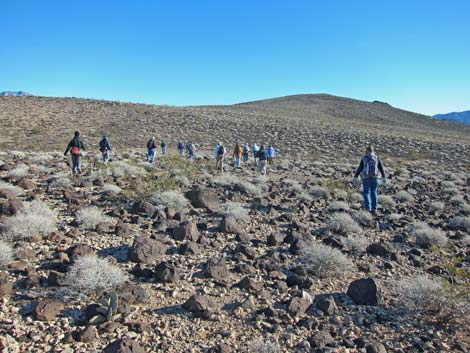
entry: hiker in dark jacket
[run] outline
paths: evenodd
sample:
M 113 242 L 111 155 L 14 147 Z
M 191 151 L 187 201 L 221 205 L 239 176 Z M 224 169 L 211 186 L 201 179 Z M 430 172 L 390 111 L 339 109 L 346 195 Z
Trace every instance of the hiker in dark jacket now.
M 70 149 L 72 157 L 72 170 L 74 175 L 81 173 L 81 163 L 82 151 L 86 150 L 86 146 L 82 139 L 80 137 L 80 133 L 79 131 L 75 131 L 74 137 L 69 143 L 64 153 L 64 156 L 66 156 Z
M 257 163 L 259 173 L 262 175 L 266 175 L 266 169 L 267 153 L 262 144 L 259 150 L 256 154 L 256 158 L 258 158 L 258 165 Z
M 353 184 L 356 185 L 359 183 L 358 177 L 361 176 L 363 187 L 363 193 L 365 208 L 374 214 L 378 207 L 378 195 L 379 187 L 382 181 L 385 182 L 386 178 L 382 162 L 376 154 L 373 146 L 368 146 L 366 149 L 366 154 L 362 159 L 353 179 Z
M 152 137 L 147 143 L 147 160 L 148 162 L 153 163 L 155 158 L 156 150 L 156 148 L 155 137 Z
M 111 149 L 112 149 L 110 144 L 109 140 L 106 135 L 103 135 L 103 137 L 101 141 L 99 143 L 99 147 L 103 157 L 103 163 L 105 163 L 106 164 L 109 160 L 110 157 L 109 157 Z

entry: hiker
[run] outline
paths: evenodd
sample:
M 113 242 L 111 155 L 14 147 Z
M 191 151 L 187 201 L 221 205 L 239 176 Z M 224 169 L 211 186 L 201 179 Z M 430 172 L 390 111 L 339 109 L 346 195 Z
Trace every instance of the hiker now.
M 273 166 L 274 166 L 274 158 L 276 153 L 274 148 L 270 145 L 267 150 L 267 161 L 268 165 Z
M 102 139 L 99 143 L 99 147 L 102 154 L 103 162 L 104 163 L 106 164 L 109 160 L 110 156 L 111 146 L 109 141 L 106 135 L 104 134 Z
M 178 145 L 178 151 L 180 154 L 181 155 L 185 154 L 184 153 L 185 146 L 182 140 L 179 140 Z
M 266 175 L 266 165 L 267 155 L 266 150 L 265 150 L 263 145 L 262 144 L 257 153 L 256 156 L 258 159 L 258 170 L 261 175 Z
M 156 148 L 155 137 L 152 137 L 147 143 L 147 161 L 151 163 L 154 163 L 155 156 L 156 152 Z
M 74 137 L 69 143 L 64 153 L 65 157 L 70 149 L 71 150 L 72 160 L 72 170 L 74 175 L 80 174 L 82 172 L 81 169 L 81 163 L 82 151 L 86 150 L 86 146 L 82 139 L 80 137 L 80 133 L 79 131 L 75 131 Z
M 224 157 L 226 153 L 226 150 L 222 143 L 219 143 L 218 146 L 217 150 L 216 163 L 216 170 L 219 171 L 223 172 L 223 165 Z
M 376 154 L 373 146 L 368 146 L 366 149 L 366 154 L 362 159 L 353 179 L 353 184 L 357 186 L 359 182 L 358 177 L 361 176 L 363 187 L 363 193 L 365 208 L 372 213 L 376 213 L 378 206 L 378 194 L 379 186 L 381 183 L 381 177 L 385 183 L 386 178 L 382 162 Z
M 243 162 L 248 162 L 249 156 L 249 145 L 246 143 L 244 143 L 243 146 Z
M 167 154 L 166 153 L 166 143 L 163 141 L 161 141 L 161 150 L 163 155 Z
M 251 149 L 252 154 L 253 156 L 255 168 L 257 165 L 257 155 L 259 151 L 259 148 L 255 142 Z
M 243 152 L 243 150 L 242 146 L 238 143 L 237 143 L 234 149 L 233 153 L 233 157 L 235 160 L 235 166 L 236 168 L 240 168 L 241 166 L 241 160 Z
M 214 149 L 214 154 L 216 161 L 218 157 L 219 148 L 222 144 L 220 141 L 219 143 L 217 143 Z
M 188 157 L 189 159 L 193 159 L 195 158 L 195 154 L 196 148 L 193 142 L 191 140 L 186 146 L 186 148 L 188 152 Z

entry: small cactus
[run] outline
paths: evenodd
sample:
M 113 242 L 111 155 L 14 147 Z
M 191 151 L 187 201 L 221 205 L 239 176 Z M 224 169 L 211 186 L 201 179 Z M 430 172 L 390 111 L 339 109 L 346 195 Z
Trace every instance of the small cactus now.
M 100 301 L 99 306 L 96 310 L 97 314 L 88 321 L 92 325 L 98 325 L 105 322 L 111 321 L 115 318 L 117 314 L 118 304 L 118 296 L 115 292 L 111 292 L 107 295 L 102 297 Z

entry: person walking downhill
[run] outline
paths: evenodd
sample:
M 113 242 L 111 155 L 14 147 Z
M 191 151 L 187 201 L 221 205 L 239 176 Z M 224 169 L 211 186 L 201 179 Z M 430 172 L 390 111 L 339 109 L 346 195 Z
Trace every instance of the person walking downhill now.
M 219 147 L 223 144 L 220 142 L 218 143 L 217 143 L 214 149 L 214 156 L 216 160 L 217 160 L 219 149 Z
M 237 168 L 241 168 L 241 159 L 243 154 L 243 150 L 242 146 L 238 143 L 237 143 L 234 149 L 233 153 L 233 157 L 235 160 L 235 167 Z
M 162 155 L 165 155 L 166 153 L 166 143 L 163 141 L 161 141 L 161 145 L 160 145 L 161 147 Z
M 216 163 L 216 171 L 224 172 L 223 165 L 224 159 L 226 152 L 226 150 L 222 143 L 219 143 L 218 146 L 217 150 Z
M 178 151 L 180 155 L 183 155 L 184 154 L 184 150 L 185 148 L 184 144 L 182 140 L 179 140 L 178 145 Z
M 265 150 L 263 145 L 261 145 L 261 146 L 258 152 L 257 151 L 258 165 L 258 170 L 261 175 L 266 175 L 266 167 L 267 155 L 266 150 Z
M 253 155 L 254 163 L 255 168 L 257 165 L 257 155 L 259 151 L 259 148 L 256 143 L 254 143 L 251 149 L 252 155 Z
M 378 192 L 381 181 L 386 182 L 386 177 L 382 163 L 379 157 L 375 154 L 375 150 L 373 146 L 368 146 L 366 149 L 366 154 L 362 159 L 353 179 L 353 184 L 358 186 L 359 182 L 358 177 L 361 176 L 363 187 L 363 193 L 365 208 L 372 213 L 376 213 L 378 206 Z
M 196 149 L 195 145 L 191 140 L 186 146 L 186 148 L 188 152 L 188 158 L 191 159 L 195 159 L 195 153 Z
M 105 134 L 104 134 L 102 139 L 99 143 L 99 147 L 102 154 L 102 162 L 106 164 L 109 160 L 110 156 L 111 146 L 109 140 Z
M 276 153 L 274 148 L 271 146 L 269 146 L 267 150 L 267 162 L 272 168 L 274 165 L 274 158 Z
M 243 162 L 248 162 L 249 156 L 249 150 L 250 152 L 249 145 L 246 143 L 244 143 L 243 146 Z
M 155 156 L 156 152 L 156 148 L 155 137 L 152 137 L 147 143 L 147 161 L 151 163 L 154 163 Z
M 81 163 L 82 151 L 86 150 L 86 145 L 80 137 L 80 131 L 75 131 L 74 137 L 69 143 L 64 153 L 65 157 L 70 149 L 72 157 L 72 169 L 73 175 L 77 175 L 82 172 L 81 167 Z

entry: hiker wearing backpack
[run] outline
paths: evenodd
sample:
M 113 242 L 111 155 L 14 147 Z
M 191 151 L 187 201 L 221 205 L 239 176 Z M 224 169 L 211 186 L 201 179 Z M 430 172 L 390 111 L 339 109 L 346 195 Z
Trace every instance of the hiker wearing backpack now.
M 186 148 L 188 152 L 188 158 L 190 159 L 194 159 L 195 157 L 195 153 L 196 149 L 195 145 L 191 140 L 186 146 Z
M 163 155 L 167 154 L 166 153 L 166 143 L 163 141 L 161 141 L 161 150 Z
M 154 163 L 155 156 L 156 152 L 156 148 L 155 137 L 153 137 L 147 141 L 147 161 L 151 163 Z
M 256 156 L 258 159 L 258 170 L 261 175 L 266 175 L 266 169 L 267 153 L 262 144 L 259 150 L 256 155 Z
M 238 143 L 237 143 L 234 149 L 233 153 L 233 157 L 235 160 L 235 164 L 236 168 L 240 168 L 241 166 L 241 159 L 243 154 L 243 150 L 242 146 Z
M 102 139 L 99 143 L 99 147 L 102 154 L 103 162 L 104 163 L 106 164 L 109 160 L 110 156 L 111 146 L 109 140 L 106 135 L 105 136 L 104 134 Z
M 248 162 L 249 156 L 249 150 L 250 152 L 249 145 L 246 143 L 244 143 L 243 146 L 243 162 Z
M 224 157 L 226 153 L 226 150 L 222 143 L 219 143 L 218 146 L 217 150 L 216 163 L 216 171 L 219 171 L 223 172 L 223 165 Z
M 257 145 L 258 144 L 254 143 L 251 149 L 252 154 L 253 156 L 255 168 L 257 165 L 257 155 L 260 149 Z
M 184 150 L 185 148 L 184 144 L 182 140 L 179 140 L 178 145 L 178 151 L 180 155 L 183 155 L 184 154 Z
M 362 159 L 353 179 L 353 184 L 357 186 L 359 182 L 358 177 L 361 176 L 363 187 L 363 193 L 365 208 L 372 213 L 376 213 L 378 206 L 378 192 L 381 181 L 385 182 L 386 178 L 382 162 L 376 154 L 373 146 L 368 146 L 366 149 L 366 154 Z
M 219 148 L 219 147 L 223 144 L 219 142 L 219 144 L 218 142 L 214 149 L 214 156 L 217 161 L 218 156 Z
M 273 166 L 274 166 L 274 158 L 276 153 L 274 148 L 271 146 L 269 146 L 267 150 L 267 161 L 268 165 Z
M 82 172 L 81 169 L 81 163 L 82 151 L 86 150 L 86 146 L 82 139 L 80 137 L 80 133 L 79 131 L 75 131 L 74 137 L 69 143 L 64 153 L 65 157 L 70 149 L 72 157 L 72 170 L 74 175 L 80 174 Z

